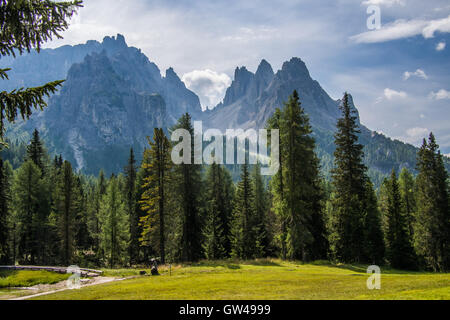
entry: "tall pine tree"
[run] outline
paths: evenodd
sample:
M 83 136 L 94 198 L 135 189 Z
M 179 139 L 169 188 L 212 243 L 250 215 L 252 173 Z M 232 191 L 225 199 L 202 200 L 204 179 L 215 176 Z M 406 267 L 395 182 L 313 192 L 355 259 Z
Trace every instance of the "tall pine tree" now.
M 113 268 L 119 265 L 123 265 L 128 260 L 127 256 L 128 252 L 129 236 L 129 223 L 126 212 L 124 200 L 120 191 L 119 178 L 113 175 L 109 181 L 106 194 L 102 197 L 100 211 L 100 220 L 101 230 L 100 245 L 105 254 L 105 264 L 108 263 L 109 267 Z
M 413 269 L 415 266 L 415 258 L 412 246 L 412 242 L 410 237 L 409 230 L 408 221 L 401 197 L 400 190 L 395 170 L 392 170 L 391 176 L 389 180 L 386 180 L 388 193 L 388 200 L 386 216 L 386 235 L 387 257 L 392 267 L 403 269 Z
M 129 249 L 130 265 L 137 263 L 139 255 L 139 240 L 140 236 L 139 229 L 139 218 L 137 209 L 138 203 L 136 185 L 137 181 L 136 162 L 133 149 L 131 147 L 127 166 L 125 168 L 125 187 L 124 192 L 125 196 L 126 208 L 129 219 L 130 233 L 130 244 Z
M 329 224 L 330 228 L 330 234 L 329 238 L 331 251 L 334 259 L 343 262 L 357 262 L 365 260 L 365 240 L 364 223 L 366 184 L 367 180 L 366 173 L 366 168 L 363 162 L 363 146 L 358 143 L 358 134 L 360 133 L 355 112 L 350 106 L 349 101 L 349 96 L 346 92 L 340 107 L 343 116 L 338 120 L 335 138 L 336 150 L 334 154 L 335 158 L 335 167 L 332 172 L 332 181 L 334 189 L 334 196 L 331 203 L 332 206 Z
M 10 259 L 9 254 L 8 238 L 9 232 L 8 228 L 9 210 L 10 203 L 9 194 L 9 183 L 7 174 L 5 173 L 4 164 L 3 160 L 0 157 L 0 264 L 4 264 L 8 263 Z
M 142 225 L 142 241 L 147 242 L 152 232 L 156 231 L 158 235 L 156 238 L 158 246 L 161 263 L 165 264 L 165 249 L 166 237 L 165 223 L 167 211 L 166 212 L 168 182 L 171 168 L 170 149 L 170 143 L 162 129 L 156 128 L 154 130 L 153 142 L 148 138 L 151 163 L 143 163 L 143 169 L 147 169 L 151 174 L 145 178 L 143 187 L 144 191 L 141 201 L 142 209 L 148 214 L 140 218 Z
M 179 119 L 177 124 L 171 130 L 182 129 L 187 130 L 191 137 L 191 164 L 184 163 L 174 166 L 173 187 L 173 192 L 176 197 L 176 206 L 180 212 L 181 224 L 180 252 L 179 256 L 182 261 L 195 261 L 199 259 L 203 256 L 201 241 L 202 234 L 201 233 L 202 227 L 200 219 L 200 195 L 202 183 L 201 166 L 194 163 L 194 130 L 191 121 L 191 117 L 187 112 Z
M 436 142 L 434 135 L 430 133 L 428 143 L 424 140 L 423 144 L 418 154 L 417 165 L 417 169 L 419 173 L 416 180 L 416 190 L 417 212 L 415 217 L 414 230 L 414 240 L 416 251 L 425 259 L 427 266 L 436 271 L 450 270 L 450 210 L 449 205 L 448 176 L 443 163 L 443 156 L 440 154 L 439 147 Z
M 234 215 L 232 231 L 233 236 L 232 239 L 232 256 L 245 259 L 251 259 L 255 257 L 257 250 L 256 232 L 254 222 L 255 218 L 254 203 L 254 193 L 253 184 L 250 176 L 249 169 L 247 164 L 242 164 L 242 168 L 240 181 L 237 186 L 235 198 L 234 211 Z

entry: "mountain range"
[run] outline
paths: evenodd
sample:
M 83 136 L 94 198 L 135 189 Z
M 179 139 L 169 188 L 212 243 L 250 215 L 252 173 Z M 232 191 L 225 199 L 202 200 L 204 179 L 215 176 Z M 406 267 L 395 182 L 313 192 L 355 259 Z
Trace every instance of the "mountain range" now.
M 84 173 L 96 175 L 102 168 L 108 173 L 121 171 L 126 162 L 131 146 L 139 155 L 147 145 L 147 136 L 152 136 L 154 127 L 170 128 L 183 113 L 189 112 L 194 120 L 203 120 L 203 128 L 217 128 L 223 130 L 229 128 L 262 128 L 277 107 L 281 107 L 295 89 L 299 92 L 302 106 L 309 115 L 324 175 L 328 175 L 332 164 L 334 145 L 333 137 L 337 120 L 340 116 L 339 105 L 341 101 L 332 99 L 317 81 L 313 80 L 304 62 L 298 58 L 293 58 L 283 64 L 281 69 L 275 72 L 266 60 L 262 60 L 254 74 L 245 67 L 236 68 L 233 82 L 227 90 L 223 101 L 212 110 L 202 111 L 198 96 L 187 88 L 173 69 L 169 68 L 163 77 L 157 65 L 149 60 L 139 49 L 128 46 L 123 36 L 119 34 L 115 37 L 105 37 L 102 42 L 89 41 L 85 44 L 42 50 L 40 54 L 30 53 L 13 59 L 9 57 L 0 59 L 0 67 L 11 67 L 10 80 L 2 82 L 4 90 L 38 85 L 58 79 L 66 79 L 62 89 L 49 100 L 49 106 L 44 111 L 35 113 L 29 121 L 20 121 L 8 127 L 7 136 L 11 139 L 21 138 L 25 141 L 36 127 L 41 133 L 50 152 L 61 154 Z M 360 142 L 365 146 L 365 161 L 369 168 L 369 174 L 377 185 L 392 168 L 399 169 L 406 167 L 414 171 L 417 148 L 372 131 L 361 124 Z M 351 97 L 351 106 L 358 112 Z

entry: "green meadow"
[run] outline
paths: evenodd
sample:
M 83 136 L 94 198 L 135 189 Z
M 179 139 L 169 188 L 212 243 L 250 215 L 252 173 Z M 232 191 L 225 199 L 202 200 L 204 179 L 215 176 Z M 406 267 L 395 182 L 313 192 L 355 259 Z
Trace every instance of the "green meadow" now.
M 105 276 L 122 278 L 123 280 L 82 288 L 78 290 L 69 290 L 35 298 L 42 300 L 121 300 L 136 299 L 163 300 L 204 299 L 208 300 L 279 299 L 295 300 L 312 299 L 370 299 L 387 299 L 391 300 L 408 299 L 421 299 L 446 300 L 450 299 L 450 274 L 419 272 L 408 272 L 382 268 L 381 283 L 381 290 L 368 290 L 366 283 L 369 276 L 366 272 L 366 266 L 358 265 L 333 265 L 325 263 L 306 264 L 276 260 L 262 260 L 250 262 L 209 262 L 172 266 L 170 272 L 168 267 L 160 268 L 161 276 L 139 276 L 139 270 L 133 269 L 105 270 Z

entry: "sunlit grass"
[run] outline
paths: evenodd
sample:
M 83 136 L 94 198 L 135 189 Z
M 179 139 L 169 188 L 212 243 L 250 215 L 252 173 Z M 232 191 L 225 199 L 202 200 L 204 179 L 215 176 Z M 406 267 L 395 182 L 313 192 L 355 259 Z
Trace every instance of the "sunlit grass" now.
M 23 287 L 30 287 L 39 284 L 52 284 L 68 279 L 69 274 L 61 274 L 53 272 L 43 271 L 16 270 L 15 270 L 2 270 L 0 273 L 0 288 Z
M 204 262 L 182 265 L 172 265 L 170 277 L 168 267 L 160 268 L 161 276 L 138 276 L 140 269 L 132 270 L 105 270 L 105 275 L 136 275 L 133 279 L 126 280 L 57 293 L 40 297 L 38 299 L 75 299 L 79 300 L 152 299 L 174 300 L 195 299 L 233 300 L 248 299 L 288 299 L 292 300 L 305 299 L 450 299 L 450 274 L 440 274 L 417 272 L 408 272 L 382 268 L 382 290 L 368 290 L 366 284 L 367 279 L 366 266 L 334 265 L 327 263 L 304 264 L 297 262 L 286 262 L 278 260 L 259 260 L 250 262 L 228 261 Z

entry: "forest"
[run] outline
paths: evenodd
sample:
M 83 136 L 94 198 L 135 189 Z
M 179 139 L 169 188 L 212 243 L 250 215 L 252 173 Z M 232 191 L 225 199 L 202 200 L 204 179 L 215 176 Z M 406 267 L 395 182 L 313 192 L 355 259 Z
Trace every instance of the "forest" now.
M 341 113 L 334 139 L 335 151 L 330 177 L 322 177 L 320 169 L 320 162 L 308 117 L 301 105 L 299 94 L 295 91 L 267 122 L 267 129 L 278 129 L 280 133 L 279 172 L 268 181 L 261 176 L 259 165 L 240 165 L 240 180 L 235 184 L 228 168 L 222 165 L 173 164 L 170 155 L 173 146 L 162 128 L 155 128 L 139 164 L 132 149 L 122 172 L 107 177 L 101 170 L 97 178 L 76 173 L 71 163 L 60 156 L 50 156 L 37 129 L 26 147 L 4 140 L 6 122 L 13 124 L 21 116 L 25 121 L 32 116 L 32 110 L 46 107 L 48 97 L 56 92 L 64 81 L 58 80 L 39 87 L 0 92 L 0 144 L 4 158 L 0 160 L 0 264 L 49 265 L 120 268 L 147 265 L 153 257 L 164 263 L 228 259 L 249 260 L 264 257 L 278 257 L 285 260 L 315 261 L 320 260 L 347 263 L 370 263 L 404 269 L 450 270 L 450 232 L 449 181 L 443 158 L 432 132 L 417 153 L 416 175 L 404 169 L 400 172 L 393 171 L 377 191 L 369 178 L 368 169 L 364 163 L 364 147 L 358 140 L 359 129 L 356 115 L 349 103 L 349 94 L 345 94 L 340 105 Z M 42 45 L 68 28 L 68 20 L 82 5 L 82 1 L 64 2 L 29 0 L 25 1 L 0 1 L 0 56 L 7 56 L 40 50 Z M 194 131 L 190 114 L 184 114 L 170 131 L 183 128 L 193 135 Z M 7 81 L 9 69 L 0 69 L 0 78 Z
M 399 174 L 393 170 L 390 177 L 386 178 L 377 191 L 368 177 L 362 145 L 358 143 L 358 126 L 345 94 L 341 108 L 342 116 L 337 123 L 335 159 L 330 181 L 322 177 L 308 116 L 303 110 L 298 93 L 294 92 L 284 106 L 276 111 L 267 124 L 267 129 L 280 129 L 280 171 L 268 181 L 260 173 L 260 165 L 239 165 L 240 179 L 235 184 L 226 166 L 214 163 L 210 165 L 173 164 L 171 160 L 172 144 L 163 129 L 156 127 L 139 164 L 132 149 L 122 172 L 106 177 L 102 170 L 96 178 L 75 172 L 71 164 L 60 156 L 50 157 L 36 129 L 24 153 L 24 160 L 15 170 L 9 160 L 0 160 L 0 260 L 2 264 L 103 266 L 113 268 L 146 265 L 156 257 L 161 263 L 190 262 L 203 259 L 214 260 L 233 258 L 248 259 L 267 257 L 306 261 L 325 260 L 348 263 L 370 263 L 408 270 L 425 269 L 444 272 L 450 268 L 450 233 L 448 176 L 433 133 L 424 142 L 417 155 L 417 177 L 404 168 Z M 194 134 L 190 114 L 184 114 L 170 131 L 182 128 Z

